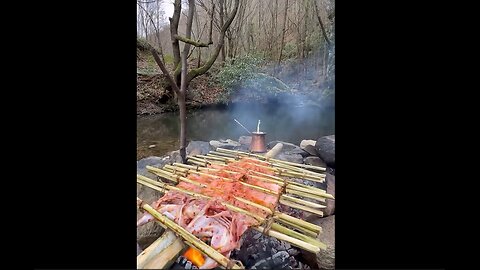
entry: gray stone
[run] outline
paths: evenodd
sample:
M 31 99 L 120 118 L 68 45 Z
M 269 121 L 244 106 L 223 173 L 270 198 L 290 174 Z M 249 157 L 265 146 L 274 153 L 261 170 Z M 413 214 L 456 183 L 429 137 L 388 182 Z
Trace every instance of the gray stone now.
M 211 140 L 209 143 L 214 149 L 219 148 L 229 149 L 233 149 L 236 147 L 238 147 L 242 145 L 238 142 L 234 141 L 230 139 L 226 139 L 228 140 L 218 140 L 220 141 L 215 140 Z
M 200 141 L 190 141 L 187 147 L 186 146 L 186 151 L 187 155 L 197 155 L 199 154 L 204 155 L 208 154 L 210 150 L 211 150 L 210 145 L 208 142 Z
M 252 136 L 240 136 L 238 141 L 240 144 L 249 146 L 250 145 L 252 140 Z
M 309 145 L 307 145 L 303 150 L 309 154 L 313 156 L 317 156 L 318 154 L 315 148 L 315 146 Z
M 143 250 L 156 240 L 159 236 L 160 237 L 164 230 L 157 222 L 150 222 L 144 225 L 137 228 L 137 243 L 142 250 Z M 143 175 L 152 179 L 157 179 L 156 175 L 153 174 L 147 171 L 146 167 L 147 165 L 155 167 L 162 168 L 166 164 L 170 163 L 170 158 L 167 156 L 161 157 L 157 157 L 151 156 L 137 161 L 137 174 Z M 163 194 L 157 191 L 150 188 L 137 183 L 137 197 L 138 197 L 147 203 L 150 204 L 158 200 Z M 144 214 L 137 210 L 137 220 L 141 218 Z
M 315 146 L 317 152 L 320 158 L 329 166 L 335 168 L 335 135 L 331 135 L 329 136 L 325 136 L 318 139 Z
M 276 159 L 292 162 L 302 164 L 303 162 L 303 157 L 299 154 L 294 154 L 280 153 L 280 154 L 276 156 Z
M 283 151 L 285 155 L 286 154 L 291 155 L 295 155 L 297 154 L 303 156 L 301 157 L 306 157 L 310 155 L 309 153 L 299 148 L 296 148 L 291 150 L 285 151 Z
M 305 149 L 306 146 L 309 145 L 315 146 L 316 141 L 314 140 L 302 140 L 300 144 L 300 148 L 303 149 Z
M 282 143 L 283 145 L 282 151 L 290 151 L 296 149 L 300 149 L 300 147 L 294 144 L 286 142 L 280 141 L 272 141 L 267 144 L 267 148 L 270 149 L 274 147 L 277 143 Z
M 327 193 L 333 195 L 335 198 L 335 176 L 328 173 L 327 172 L 326 177 L 327 188 L 326 191 Z M 324 216 L 329 216 L 334 214 L 335 212 L 335 200 L 331 199 L 326 199 L 326 207 L 323 212 L 324 212 Z
M 318 157 L 314 156 L 312 156 L 304 158 L 304 163 L 310 165 L 321 167 L 327 168 L 325 167 L 327 167 L 324 161 L 322 160 Z
M 176 162 L 177 163 L 181 163 L 182 161 L 180 153 L 180 151 L 178 150 L 174 151 L 173 151 L 168 154 L 168 156 L 169 156 L 172 163 Z
M 302 250 L 302 254 L 306 261 L 312 266 L 318 266 L 314 268 L 331 270 L 329 269 L 335 269 L 335 214 L 330 216 L 321 218 L 313 216 L 305 220 L 311 223 L 318 225 L 322 228 L 322 233 L 316 238 L 321 242 L 327 245 L 327 250 L 321 250 L 316 255 L 306 251 Z

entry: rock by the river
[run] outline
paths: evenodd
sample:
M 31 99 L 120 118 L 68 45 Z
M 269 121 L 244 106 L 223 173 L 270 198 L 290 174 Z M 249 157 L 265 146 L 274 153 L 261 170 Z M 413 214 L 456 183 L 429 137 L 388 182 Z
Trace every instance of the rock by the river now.
M 174 150 L 176 151 L 170 151 L 168 155 L 171 161 L 171 163 L 181 163 L 182 161 L 181 157 L 180 152 L 179 150 Z M 187 153 L 190 154 L 195 154 L 193 153 Z M 198 152 L 197 154 L 199 154 Z
M 326 180 L 327 186 L 326 191 L 327 193 L 333 195 L 335 198 L 335 176 L 328 173 L 326 175 Z M 326 205 L 327 207 L 323 210 L 324 216 L 327 216 L 334 215 L 335 211 L 335 200 L 333 199 L 326 199 Z
M 277 143 L 282 143 L 283 145 L 282 151 L 290 151 L 296 149 L 300 149 L 300 147 L 294 144 L 286 142 L 275 140 L 277 141 L 272 141 L 267 144 L 266 147 L 269 149 L 273 148 Z
M 326 270 L 335 269 L 335 214 L 330 216 L 321 218 L 313 216 L 311 216 L 305 221 L 318 225 L 322 228 L 322 231 L 317 238 L 319 241 L 327 245 L 327 250 L 320 250 L 320 252 L 315 255 L 307 251 L 301 250 L 303 256 L 307 262 L 311 265 L 317 265 L 316 269 L 324 269 Z
M 302 155 L 293 153 L 295 154 L 285 153 L 286 152 L 278 154 L 275 158 L 277 159 L 291 162 L 296 163 L 302 164 L 303 163 L 303 159 Z
M 142 250 L 143 250 L 156 240 L 159 236 L 160 237 L 164 230 L 157 222 L 149 222 L 149 223 L 137 228 L 137 243 Z M 147 165 L 155 167 L 161 168 L 165 165 L 171 162 L 170 156 L 159 157 L 151 156 L 137 161 L 137 173 L 143 175 L 152 179 L 157 179 L 156 175 L 149 172 L 146 168 Z M 149 204 L 159 199 L 163 194 L 157 191 L 143 185 L 137 183 L 137 196 L 144 201 Z M 141 218 L 144 214 L 137 210 L 137 220 Z
M 242 146 L 241 145 L 240 143 L 230 139 L 226 139 L 228 140 L 211 140 L 209 143 L 214 149 L 219 148 L 229 149 L 233 149 L 236 147 Z
M 199 154 L 204 155 L 208 154 L 211 149 L 210 145 L 208 142 L 202 141 L 190 141 L 187 147 L 186 148 L 186 154 L 189 155 L 197 155 Z
M 240 136 L 238 141 L 240 144 L 249 146 L 250 145 L 252 140 L 252 136 Z
M 314 146 L 316 142 L 315 140 L 302 140 L 300 144 L 300 148 L 304 149 L 307 145 L 312 145 Z
M 285 154 L 292 155 L 301 155 L 302 157 L 306 157 L 310 155 L 309 153 L 305 151 L 298 147 L 299 148 L 291 149 L 293 150 L 284 151 Z
M 335 135 L 328 135 L 330 136 L 325 136 L 318 139 L 315 145 L 316 150 L 320 158 L 329 166 L 335 168 Z
M 314 145 L 307 145 L 303 150 L 313 156 L 317 156 L 318 154 L 316 150 Z
M 324 161 L 319 158 L 319 157 L 314 156 L 311 156 L 304 158 L 304 163 L 310 165 L 321 167 L 327 168 L 325 167 L 327 167 Z

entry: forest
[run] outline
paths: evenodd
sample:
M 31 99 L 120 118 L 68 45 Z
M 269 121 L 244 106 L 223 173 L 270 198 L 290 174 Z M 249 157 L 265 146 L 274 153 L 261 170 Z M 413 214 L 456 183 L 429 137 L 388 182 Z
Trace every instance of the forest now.
M 186 53 L 187 71 L 185 86 L 190 89 L 186 94 L 186 104 L 199 105 L 231 102 L 237 99 L 243 100 L 260 99 L 284 92 L 291 92 L 307 95 L 308 99 L 319 101 L 327 99 L 333 103 L 335 72 L 335 8 L 334 1 L 324 0 L 271 0 L 265 1 L 243 0 L 220 0 L 170 1 L 164 0 L 150 1 L 137 1 L 137 65 L 138 85 L 137 89 L 138 113 L 156 113 L 171 109 L 176 109 L 176 96 L 175 88 L 181 88 L 181 77 L 182 55 Z M 154 49 L 157 59 L 150 52 L 150 48 Z

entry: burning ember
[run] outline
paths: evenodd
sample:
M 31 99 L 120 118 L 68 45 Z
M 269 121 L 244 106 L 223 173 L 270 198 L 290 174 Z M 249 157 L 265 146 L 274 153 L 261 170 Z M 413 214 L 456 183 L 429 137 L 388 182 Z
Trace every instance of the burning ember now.
M 202 168 L 181 164 L 167 165 L 162 169 L 146 167 L 162 177 L 178 183 L 174 186 L 137 175 L 140 184 L 156 186 L 166 194 L 150 206 L 158 212 L 197 238 L 190 241 L 202 241 L 221 254 L 214 259 L 202 254 L 207 252 L 190 247 L 183 255 L 199 269 L 210 269 L 216 267 L 222 259 L 221 255 L 229 258 L 236 250 L 240 250 L 243 241 L 253 236 L 241 237 L 251 227 L 258 231 L 285 241 L 289 241 L 294 245 L 313 252 L 326 247 L 313 237 L 322 229 L 317 226 L 287 215 L 278 211 L 280 203 L 287 206 L 322 215 L 318 209 L 325 206 L 309 201 L 303 200 L 294 196 L 322 199 L 332 197 L 320 189 L 280 178 L 276 175 L 281 174 L 295 176 L 302 172 L 304 176 L 322 181 L 320 174 L 308 174 L 306 170 L 281 170 L 273 166 L 275 162 L 263 161 L 248 157 L 242 157 L 237 160 L 225 154 L 202 158 L 200 155 L 188 158 L 196 164 L 207 165 Z M 291 255 L 296 252 L 289 244 L 279 255 L 274 254 L 271 259 L 283 263 Z M 149 210 L 137 223 L 138 227 L 154 219 Z M 229 265 L 221 265 L 232 267 L 234 261 L 227 260 Z M 295 231 L 284 226 L 279 223 L 298 229 Z M 244 261 L 251 263 L 251 258 L 244 258 Z M 182 230 L 177 228 L 177 233 Z

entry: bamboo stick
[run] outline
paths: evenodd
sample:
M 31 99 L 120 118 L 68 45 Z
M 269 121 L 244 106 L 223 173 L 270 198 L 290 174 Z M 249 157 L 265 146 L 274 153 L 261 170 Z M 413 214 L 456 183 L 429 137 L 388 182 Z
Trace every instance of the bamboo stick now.
M 318 234 L 318 233 L 312 231 L 306 228 L 299 226 L 288 221 L 284 220 L 277 219 L 276 221 L 286 225 L 294 228 L 300 231 L 307 236 L 309 236 L 313 238 L 316 238 Z
M 269 230 L 267 234 L 271 236 L 280 240 L 286 241 L 295 246 L 311 252 L 315 254 L 317 254 L 320 250 L 321 249 L 326 249 L 326 245 L 319 247 L 313 245 L 309 243 L 305 243 L 305 242 L 287 235 L 280 233 L 274 230 Z M 264 231 L 264 227 L 260 226 L 256 227 L 253 227 L 253 229 L 258 230 L 256 231 L 263 232 Z
M 286 193 L 290 193 L 301 196 L 305 193 L 310 193 L 308 197 L 313 199 L 325 201 L 324 199 L 318 198 L 318 196 L 325 197 L 325 191 L 320 189 L 316 190 L 310 190 L 300 187 L 293 185 L 287 185 Z M 246 183 L 240 181 L 241 184 L 258 190 L 268 194 L 274 195 L 278 195 L 278 193 L 269 190 L 264 188 Z M 192 173 L 196 174 L 203 175 L 214 178 L 221 179 L 228 181 L 234 181 L 231 179 L 227 178 L 200 172 L 192 170 L 188 170 L 188 173 Z M 306 201 L 302 204 L 307 205 L 315 205 L 315 208 L 324 208 L 325 206 L 311 202 Z M 271 179 L 266 179 L 269 181 L 275 181 L 276 184 L 283 185 L 283 182 L 278 183 L 278 181 Z M 303 200 L 291 197 L 290 196 L 290 200 L 303 201 Z M 302 209 L 294 206 L 290 206 L 299 209 Z
M 216 161 L 212 160 L 208 160 L 204 158 L 203 159 L 198 157 L 191 156 L 187 156 L 188 160 L 198 161 L 199 162 L 203 162 L 209 164 L 217 164 L 222 165 L 226 163 L 224 162 Z
M 277 159 L 269 158 L 271 159 L 268 159 L 270 162 L 282 163 L 286 165 L 289 165 L 298 167 L 309 168 L 324 171 L 326 171 L 326 168 L 322 167 L 304 164 L 295 163 Z M 266 160 L 267 158 L 265 156 L 238 151 L 221 148 L 217 148 L 216 151 L 219 152 L 229 153 L 238 155 L 243 156 L 252 156 L 257 158 L 261 160 Z
M 318 246 L 322 244 L 312 237 L 311 237 L 298 234 L 288 228 L 284 227 L 277 223 L 273 223 L 271 228 L 274 228 L 282 233 L 282 232 L 290 236 L 309 243 Z M 265 220 L 264 218 L 240 208 L 227 203 L 222 202 L 222 205 L 226 206 L 230 210 L 244 214 L 250 216 L 254 218 L 260 222 L 264 222 Z M 279 221 L 286 223 L 291 226 L 307 232 L 307 233 L 315 238 L 316 234 L 308 229 L 304 228 L 305 227 L 300 227 L 292 222 L 286 222 L 282 219 Z M 210 199 L 211 197 L 193 192 L 187 192 L 191 194 L 188 194 L 196 197 L 200 197 Z M 178 190 L 182 192 L 187 193 L 185 190 L 180 189 Z M 137 179 L 137 182 L 142 183 L 143 181 Z M 293 216 L 292 219 L 296 219 Z M 172 186 L 169 187 L 172 188 Z
M 292 207 L 308 212 L 318 215 L 322 217 L 323 217 L 323 212 L 307 206 L 302 205 L 292 202 L 290 202 L 282 198 L 280 198 L 279 202 L 284 205 L 291 207 Z
M 181 163 L 173 163 L 173 166 L 175 166 L 189 169 L 196 170 L 205 170 L 212 171 L 216 172 L 220 170 L 219 169 L 207 168 L 208 167 L 197 166 L 189 165 Z
M 213 151 L 209 151 L 209 155 L 210 154 L 218 156 L 222 156 L 235 159 L 237 160 L 241 157 L 238 155 L 232 154 L 219 152 Z
M 250 164 L 252 164 L 268 170 L 273 171 L 277 174 L 289 177 L 300 178 L 304 178 L 304 179 L 316 182 L 322 183 L 326 180 L 325 179 L 324 175 L 319 174 L 315 176 L 312 172 L 305 170 L 302 172 L 296 171 L 292 171 L 287 169 L 270 167 L 257 164 L 253 163 Z M 205 166 L 208 164 L 213 164 L 225 166 L 226 164 L 220 162 L 216 162 L 211 160 L 188 156 L 189 160 L 188 161 L 198 165 Z
M 236 161 L 236 159 L 235 158 L 227 157 L 221 157 L 214 155 L 210 153 L 209 153 L 205 155 L 196 155 L 196 157 L 203 157 L 217 159 L 222 160 L 226 160 L 230 162 Z
M 249 205 L 259 208 L 263 210 L 269 214 L 271 214 L 273 213 L 271 209 L 262 205 L 255 203 L 240 197 L 234 196 L 235 199 Z
M 165 189 L 160 187 L 139 179 L 137 179 L 137 182 L 141 184 L 151 188 L 155 190 L 159 191 L 163 193 L 165 193 L 168 191 Z
M 294 217 L 292 217 L 286 214 L 278 212 L 276 212 L 274 216 L 274 220 L 276 218 L 289 221 L 294 224 L 301 226 L 317 233 L 318 233 L 321 231 L 321 227 L 317 225 L 310 223 Z
M 277 223 L 273 223 L 271 227 L 271 229 L 303 241 L 311 244 L 315 246 L 320 247 L 324 245 L 324 244 L 315 238 L 310 237 L 297 232 L 285 227 Z
M 214 249 L 210 246 L 200 240 L 192 234 L 185 229 L 163 215 L 147 204 L 140 206 L 158 220 L 164 224 L 170 229 L 181 236 L 183 239 L 191 244 L 200 251 L 214 260 L 221 265 L 225 267 L 231 265 L 230 260 Z M 232 267 L 232 269 L 242 269 L 242 267 L 235 263 Z M 137 202 L 141 201 L 137 196 Z
M 278 168 L 266 166 L 254 163 L 249 163 L 251 164 L 258 167 L 276 172 L 279 175 L 281 175 L 293 177 L 299 177 L 313 181 L 320 182 L 324 182 L 324 177 L 305 173 L 301 172 L 289 171 L 288 169 Z
M 303 165 L 305 164 L 294 163 L 281 160 L 276 160 L 269 163 L 273 166 L 276 166 L 281 168 L 288 169 L 293 171 L 297 171 L 297 172 L 309 174 L 318 176 L 322 176 L 325 174 L 321 173 L 315 172 L 299 167 L 297 167 L 293 165 L 290 164 L 294 164 Z
M 278 163 L 283 163 L 287 165 L 296 166 L 298 167 L 309 168 L 324 171 L 326 171 L 326 168 L 312 165 L 304 164 L 295 163 L 282 160 L 276 159 L 269 159 Z
M 178 183 L 180 181 L 179 180 L 198 186 L 203 187 L 207 187 L 206 185 L 192 180 L 185 177 L 179 176 L 175 174 L 169 172 L 162 169 L 160 169 L 153 167 L 147 165 L 146 168 L 150 171 L 156 174 L 159 174 L 159 176 L 166 175 L 171 177 L 170 181 L 171 180 Z
M 276 211 L 274 214 L 273 218 L 288 225 L 298 229 L 302 231 L 308 231 L 308 235 L 316 236 L 315 232 L 316 233 L 321 232 L 321 227 L 287 215 Z M 252 217 L 256 219 L 257 221 L 262 222 L 265 220 L 264 218 L 240 208 L 224 202 L 220 203 L 229 209 Z M 210 199 L 212 197 L 197 193 L 174 187 L 175 186 L 165 185 L 165 188 L 169 190 L 175 190 L 189 195 L 194 197 L 201 198 Z M 137 182 L 142 183 L 143 181 L 138 178 L 138 176 L 142 176 L 137 174 Z M 147 178 L 152 182 L 157 182 L 153 180 L 148 178 Z M 156 184 L 161 185 L 160 182 Z
M 320 226 L 307 222 L 304 220 L 299 219 L 295 217 L 290 216 L 286 214 L 278 212 L 277 211 L 273 217 L 273 218 L 277 217 L 277 218 L 289 221 L 292 223 L 297 224 L 301 226 L 317 233 L 319 233 L 320 232 L 322 228 Z
M 154 242 L 137 256 L 137 269 L 168 269 L 173 263 L 183 250 L 185 246 L 182 240 L 175 235 L 171 230 L 167 230 Z
M 200 166 L 204 166 L 204 168 L 207 164 L 206 162 L 202 162 L 195 160 L 189 159 L 186 161 Z
M 326 202 L 325 198 L 313 194 L 302 192 L 297 190 L 291 189 L 288 187 L 287 186 L 286 192 L 292 194 L 300 196 L 306 198 L 308 198 L 323 202 Z
M 312 208 L 326 208 L 326 206 L 324 205 L 322 205 L 308 201 L 307 201 L 293 197 L 292 197 L 288 195 L 283 195 L 282 198 L 286 199 L 299 204 L 304 204 L 302 205 L 308 206 Z
M 219 157 L 213 156 L 209 155 L 211 156 L 206 155 L 208 156 L 200 155 L 195 155 L 195 157 L 202 159 L 218 161 L 223 163 L 227 163 L 230 159 L 226 157 Z
M 172 177 L 176 177 L 183 181 L 199 186 L 203 187 L 207 187 L 206 185 L 187 178 L 174 175 L 157 168 L 152 167 L 150 167 L 155 169 L 156 170 L 151 170 L 155 173 L 165 174 L 168 176 Z M 267 194 L 276 195 L 278 195 L 278 193 L 265 188 L 246 183 L 246 182 L 239 181 L 239 183 L 245 186 L 258 190 Z M 223 179 L 229 179 L 226 181 L 233 181 L 233 180 L 226 178 L 218 176 L 212 176 Z M 147 165 L 148 170 L 150 166 Z

